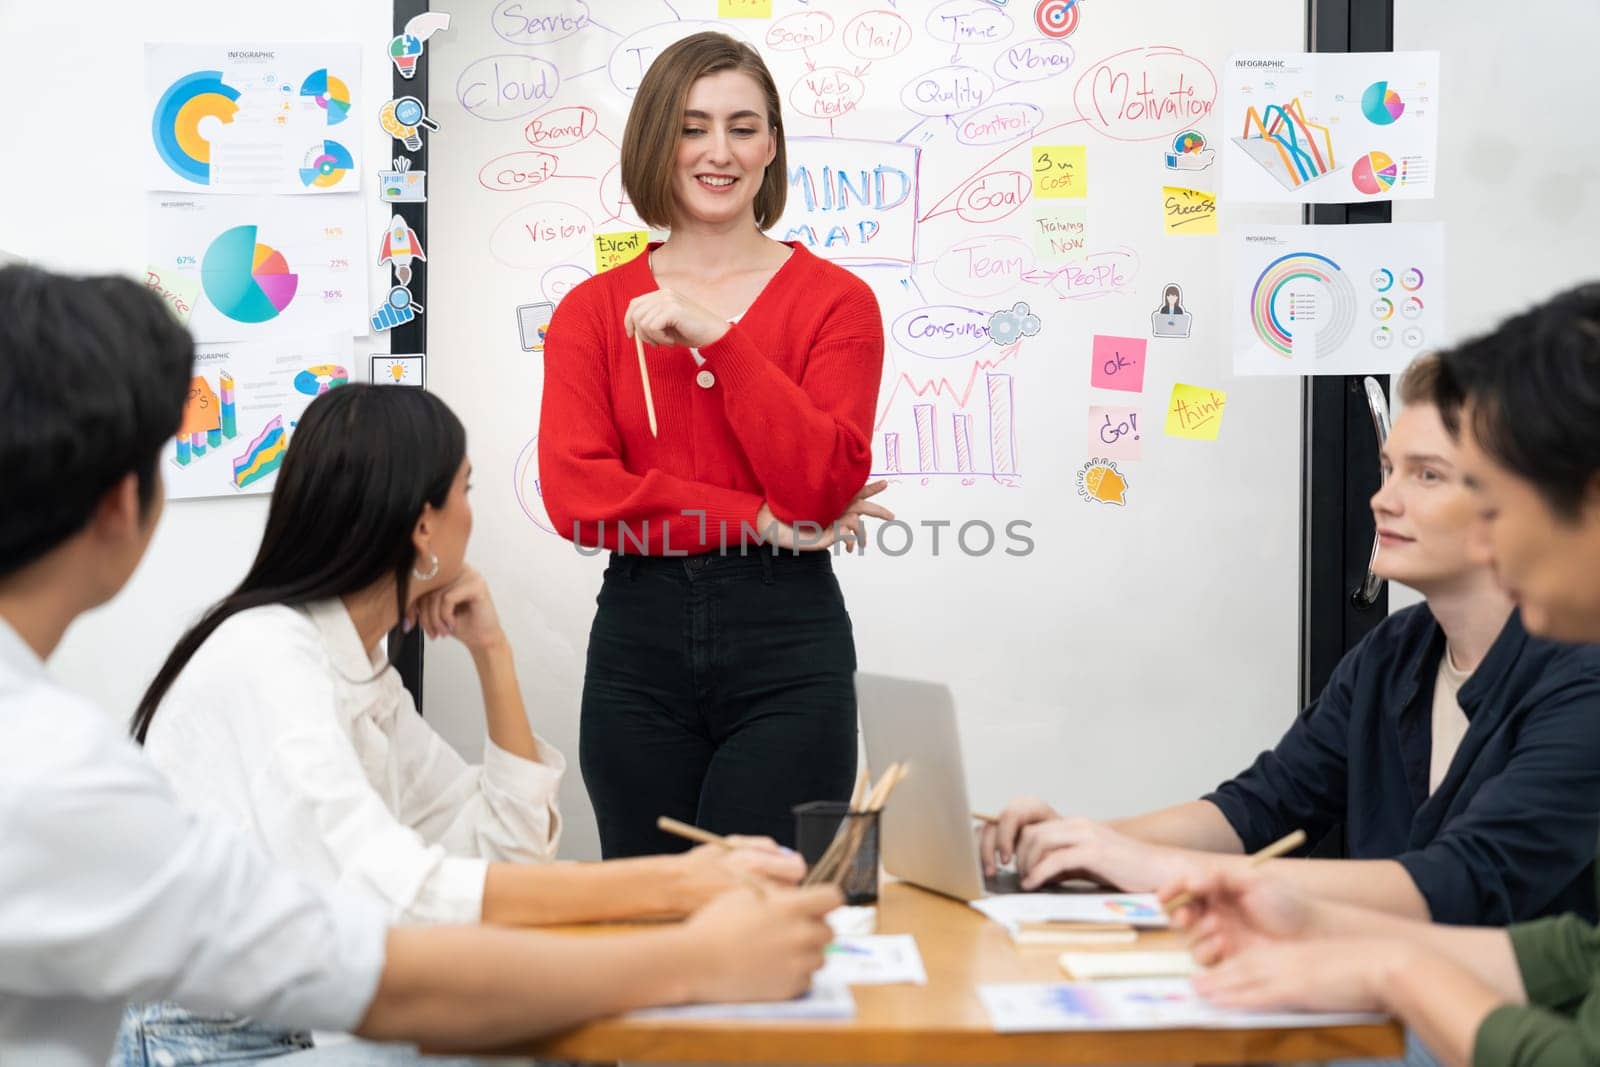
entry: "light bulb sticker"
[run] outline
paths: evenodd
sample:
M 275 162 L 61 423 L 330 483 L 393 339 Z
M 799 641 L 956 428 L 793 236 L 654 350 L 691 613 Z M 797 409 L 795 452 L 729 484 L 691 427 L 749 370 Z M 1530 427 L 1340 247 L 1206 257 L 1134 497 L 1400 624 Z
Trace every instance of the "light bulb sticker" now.
M 426 388 L 426 354 L 375 354 L 370 357 L 369 381 L 373 384 L 391 385 Z
M 416 317 L 424 311 L 423 307 L 415 302 L 409 289 L 401 284 L 391 288 L 383 304 L 374 311 L 371 320 L 374 330 L 380 332 L 414 321 Z
M 408 20 L 402 33 L 393 38 L 389 47 L 389 55 L 398 73 L 404 78 L 409 80 L 415 76 L 417 63 L 425 49 L 426 41 L 435 33 L 448 28 L 450 21 L 449 14 L 441 12 L 424 12 Z
M 382 129 L 396 139 L 401 141 L 410 152 L 420 150 L 422 146 L 421 130 L 438 131 L 439 125 L 428 117 L 421 101 L 414 97 L 408 96 L 390 100 L 381 107 L 379 118 Z

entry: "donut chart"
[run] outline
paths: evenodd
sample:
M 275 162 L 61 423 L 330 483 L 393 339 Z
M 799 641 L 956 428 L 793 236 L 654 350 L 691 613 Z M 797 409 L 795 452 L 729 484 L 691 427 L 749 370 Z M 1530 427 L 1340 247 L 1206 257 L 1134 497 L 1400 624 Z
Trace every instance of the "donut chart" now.
M 1375 125 L 1387 126 L 1399 119 L 1405 110 L 1405 104 L 1397 92 L 1389 88 L 1387 81 L 1378 81 L 1367 87 L 1362 96 L 1361 107 L 1363 115 Z
M 186 74 L 169 86 L 155 107 L 152 122 L 152 133 L 156 149 L 163 162 L 182 178 L 200 185 L 210 185 L 210 144 L 200 135 L 199 128 L 202 119 L 215 118 L 224 123 L 231 123 L 239 110 L 238 99 L 241 92 L 223 82 L 221 71 L 207 70 Z
M 311 73 L 302 83 L 299 92 L 300 96 L 314 98 L 316 102 L 327 114 L 328 125 L 335 125 L 346 120 L 351 108 L 351 94 L 346 82 L 331 75 L 325 67 Z
M 1252 322 L 1256 335 L 1267 348 L 1286 359 L 1294 356 L 1294 324 L 1308 319 L 1319 324 L 1314 336 L 1314 355 L 1319 358 L 1337 351 L 1348 339 L 1357 318 L 1357 295 L 1354 286 L 1333 260 L 1318 253 L 1296 252 L 1282 256 L 1267 266 L 1255 283 L 1250 300 Z
M 1357 190 L 1368 195 L 1378 195 L 1390 190 L 1398 178 L 1399 170 L 1394 160 L 1383 151 L 1372 151 L 1357 159 L 1351 169 L 1351 182 Z
M 257 242 L 257 226 L 247 224 L 230 228 L 214 238 L 201 262 L 201 280 L 206 296 L 221 314 L 237 322 L 260 323 L 273 319 L 290 306 L 298 286 L 298 276 L 292 273 L 282 253 L 268 245 Z
M 299 170 L 299 177 L 304 185 L 320 188 L 332 188 L 338 185 L 354 166 L 354 160 L 348 149 L 337 141 L 325 140 L 313 146 L 307 154 L 304 167 Z
M 312 366 L 299 372 L 294 379 L 294 389 L 304 395 L 317 396 L 334 388 L 347 384 L 349 372 L 344 366 L 330 364 Z

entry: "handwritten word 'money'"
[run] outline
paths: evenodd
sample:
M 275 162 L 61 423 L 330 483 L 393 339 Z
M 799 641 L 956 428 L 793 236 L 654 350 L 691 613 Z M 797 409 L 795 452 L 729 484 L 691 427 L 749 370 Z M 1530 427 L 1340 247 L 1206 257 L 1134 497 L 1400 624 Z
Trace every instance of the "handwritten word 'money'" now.
M 1178 132 L 1208 116 L 1214 108 L 1217 90 L 1215 75 L 1202 61 L 1175 48 L 1161 47 L 1129 50 L 1112 56 L 1090 68 L 1075 84 L 1074 101 L 1080 114 L 1104 134 L 1116 140 L 1150 140 Z
M 502 121 L 519 117 L 537 109 L 556 95 L 560 82 L 559 70 L 552 64 L 536 57 L 516 55 L 487 56 L 469 65 L 457 80 L 457 99 L 467 111 L 476 117 L 492 121 Z

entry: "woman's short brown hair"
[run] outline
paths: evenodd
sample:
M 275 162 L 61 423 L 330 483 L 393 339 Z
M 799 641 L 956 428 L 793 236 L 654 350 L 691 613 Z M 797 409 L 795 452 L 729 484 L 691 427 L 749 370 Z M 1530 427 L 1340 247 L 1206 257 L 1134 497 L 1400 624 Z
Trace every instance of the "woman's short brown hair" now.
M 776 154 L 765 173 L 753 205 L 756 223 L 763 231 L 776 223 L 785 208 L 787 188 L 786 152 L 778 90 L 767 66 L 754 48 L 723 33 L 707 30 L 682 39 L 666 48 L 650 65 L 639 85 L 627 121 L 621 147 L 621 181 L 637 214 L 650 226 L 664 229 L 671 225 L 674 203 L 672 180 L 690 86 L 701 77 L 729 70 L 741 71 L 755 80 L 766 97 L 769 124 L 776 142 Z
M 1399 377 L 1396 389 L 1402 404 L 1409 406 L 1423 404 L 1435 406 L 1446 429 L 1453 438 L 1458 434 L 1461 409 L 1461 397 L 1446 387 L 1446 377 L 1438 354 L 1430 353 L 1416 358 Z

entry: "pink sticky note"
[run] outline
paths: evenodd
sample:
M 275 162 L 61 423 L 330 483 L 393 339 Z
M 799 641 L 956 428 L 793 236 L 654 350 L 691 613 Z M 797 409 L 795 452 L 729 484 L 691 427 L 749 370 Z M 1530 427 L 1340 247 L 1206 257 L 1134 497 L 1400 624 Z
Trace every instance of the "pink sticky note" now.
M 1091 371 L 1091 386 L 1096 388 L 1134 392 L 1142 392 L 1144 379 L 1147 339 L 1106 335 L 1095 335 L 1093 341 L 1093 359 Z
M 1115 459 L 1140 459 L 1142 454 L 1142 414 L 1139 408 L 1128 406 L 1095 406 L 1088 408 L 1088 455 Z

